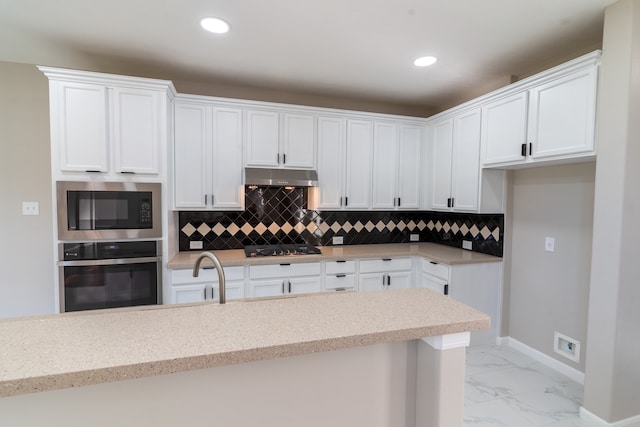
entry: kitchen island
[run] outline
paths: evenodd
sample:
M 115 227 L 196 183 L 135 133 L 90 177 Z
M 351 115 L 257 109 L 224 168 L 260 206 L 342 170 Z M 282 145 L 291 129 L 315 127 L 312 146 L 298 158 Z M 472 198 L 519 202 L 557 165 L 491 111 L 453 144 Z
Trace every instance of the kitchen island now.
M 189 425 L 266 426 L 366 425 L 374 427 L 462 425 L 464 353 L 471 331 L 489 327 L 489 316 L 424 288 L 380 292 L 326 294 L 231 303 L 222 306 L 214 303 L 106 310 L 0 321 L 0 425 Z

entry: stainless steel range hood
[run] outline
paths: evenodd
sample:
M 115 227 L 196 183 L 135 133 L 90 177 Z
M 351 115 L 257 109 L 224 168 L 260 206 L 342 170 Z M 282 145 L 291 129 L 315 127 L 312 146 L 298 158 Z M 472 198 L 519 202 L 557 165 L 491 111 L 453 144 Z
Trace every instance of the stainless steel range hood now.
M 245 168 L 245 185 L 280 186 L 287 186 L 308 187 L 317 185 L 317 171 L 313 170 L 272 169 L 254 168 Z

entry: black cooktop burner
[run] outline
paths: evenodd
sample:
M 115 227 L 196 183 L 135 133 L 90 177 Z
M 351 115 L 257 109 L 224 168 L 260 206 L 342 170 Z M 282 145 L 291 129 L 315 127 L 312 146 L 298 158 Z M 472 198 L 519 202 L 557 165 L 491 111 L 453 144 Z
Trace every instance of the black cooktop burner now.
M 285 244 L 281 245 L 253 245 L 245 246 L 244 250 L 245 250 L 246 257 L 269 256 L 305 255 L 321 254 L 321 250 L 318 248 L 308 244 Z

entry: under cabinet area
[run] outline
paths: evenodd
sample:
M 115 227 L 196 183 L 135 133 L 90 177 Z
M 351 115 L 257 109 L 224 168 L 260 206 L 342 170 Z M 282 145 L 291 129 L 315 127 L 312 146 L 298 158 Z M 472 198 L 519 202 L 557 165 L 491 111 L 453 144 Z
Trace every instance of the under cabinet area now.
M 218 272 L 214 269 L 206 268 L 200 270 L 198 277 L 193 277 L 193 270 L 171 270 L 170 274 L 171 282 L 171 299 L 170 303 L 174 304 L 199 302 L 208 301 L 218 301 L 220 297 L 219 290 Z M 229 267 L 224 267 L 225 278 L 226 282 L 225 295 L 227 300 L 240 299 L 245 298 L 245 275 L 243 266 L 233 266 Z
M 377 291 L 391 289 L 400 289 L 412 287 L 412 262 L 411 258 L 382 258 L 384 259 L 366 260 L 359 261 L 359 291 Z
M 174 208 L 194 210 L 242 210 L 244 205 L 243 169 L 242 158 L 242 110 L 194 100 L 178 100 L 174 106 L 174 147 L 173 154 L 174 176 Z
M 284 263 L 273 265 L 261 265 L 249 267 L 249 278 L 250 280 L 248 285 L 250 297 L 265 297 L 318 292 L 322 291 L 321 262 L 315 262 L 313 263 Z
M 83 176 L 89 179 L 93 176 L 117 180 L 124 180 L 135 175 L 154 177 L 165 173 L 163 162 L 167 147 L 169 102 L 174 93 L 173 85 L 167 81 L 40 67 L 41 71 L 49 78 L 52 157 L 53 174 L 58 179 L 69 179 L 74 176 Z
M 518 83 L 482 106 L 482 166 L 487 167 L 524 167 L 546 162 L 561 162 L 593 159 L 595 155 L 595 121 L 600 53 L 594 52 Z

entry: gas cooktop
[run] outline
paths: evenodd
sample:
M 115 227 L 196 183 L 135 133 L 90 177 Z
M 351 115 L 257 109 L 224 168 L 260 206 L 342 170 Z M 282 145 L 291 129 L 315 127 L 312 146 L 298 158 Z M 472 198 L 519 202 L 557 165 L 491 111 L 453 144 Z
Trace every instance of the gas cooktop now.
M 244 250 L 247 257 L 270 256 L 306 255 L 321 254 L 321 250 L 318 248 L 308 244 L 283 244 L 281 245 L 253 245 L 245 246 Z

